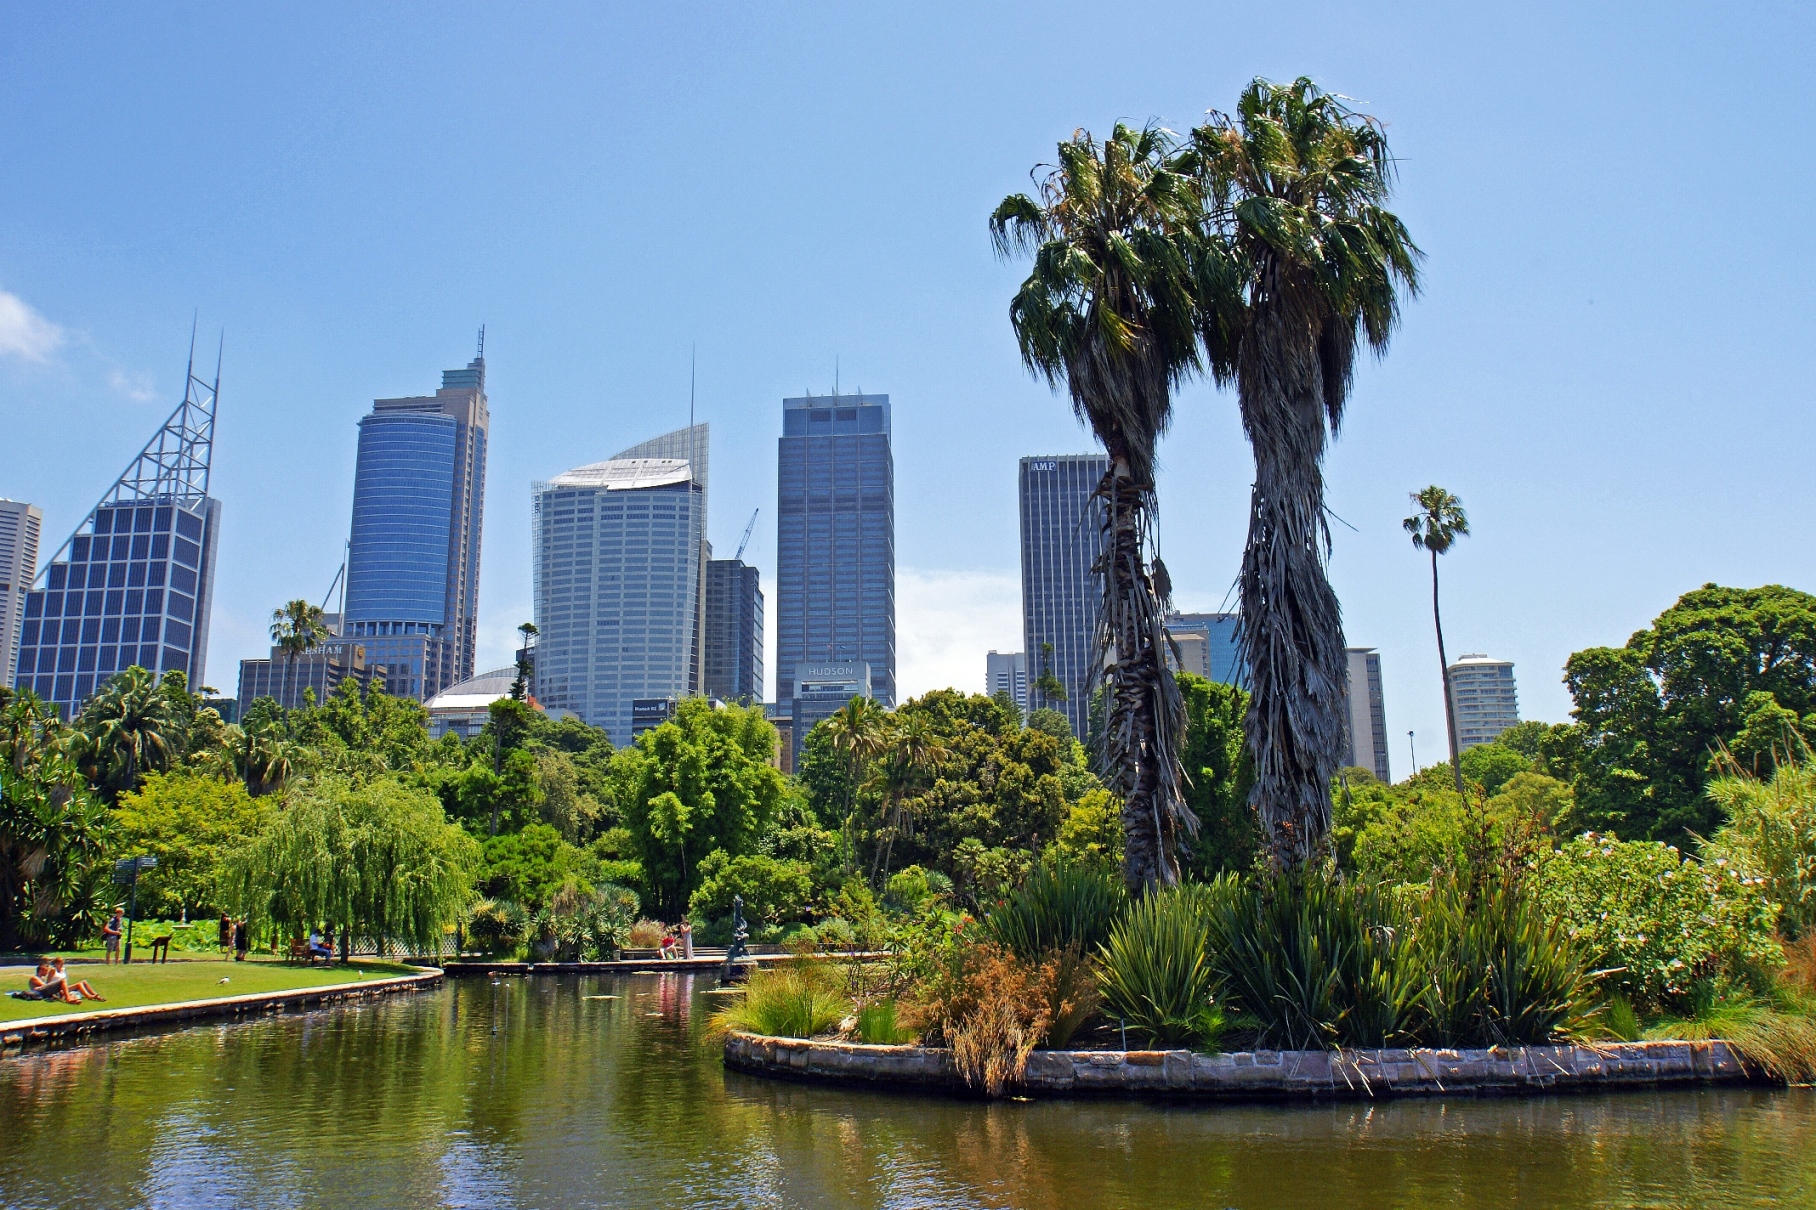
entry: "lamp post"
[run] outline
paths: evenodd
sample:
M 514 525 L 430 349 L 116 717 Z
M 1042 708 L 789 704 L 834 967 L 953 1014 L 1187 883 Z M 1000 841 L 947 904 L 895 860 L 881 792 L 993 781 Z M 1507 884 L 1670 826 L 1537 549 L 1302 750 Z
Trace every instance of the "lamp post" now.
M 125 943 L 123 964 L 130 964 L 132 957 L 132 945 L 133 923 L 136 918 L 136 886 L 139 874 L 144 870 L 156 868 L 158 861 L 156 856 L 142 855 L 137 857 L 117 860 L 114 865 L 113 882 L 129 887 L 128 926 Z
M 1412 764 L 1411 773 L 1418 773 L 1418 768 L 1416 758 L 1416 748 L 1414 745 L 1414 730 L 1408 730 L 1409 750 L 1409 756 Z

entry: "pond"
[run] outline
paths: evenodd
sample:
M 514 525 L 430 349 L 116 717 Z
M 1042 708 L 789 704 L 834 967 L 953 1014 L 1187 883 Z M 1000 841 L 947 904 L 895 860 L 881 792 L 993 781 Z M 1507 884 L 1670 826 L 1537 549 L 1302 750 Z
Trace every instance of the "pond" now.
M 700 1038 L 717 980 L 668 975 L 452 981 L 435 993 L 249 1022 L 213 1025 L 0 1061 L 0 1206 L 23 1207 L 736 1207 L 1319 1207 L 1736 1207 L 1816 1205 L 1816 1095 L 1807 1090 L 1742 1089 L 1511 1099 L 1237 1106 L 1103 1101 L 996 1103 L 780 1083 L 727 1072 Z

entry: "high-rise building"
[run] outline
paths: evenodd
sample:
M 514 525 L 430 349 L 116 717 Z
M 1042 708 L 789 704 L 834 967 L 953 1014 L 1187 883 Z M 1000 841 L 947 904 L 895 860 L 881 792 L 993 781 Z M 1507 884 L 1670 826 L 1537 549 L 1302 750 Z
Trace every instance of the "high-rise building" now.
M 1065 713 L 1076 736 L 1087 734 L 1090 695 L 1095 685 L 1096 634 L 1102 594 L 1092 571 L 1102 549 L 1104 508 L 1095 494 L 1110 466 L 1104 454 L 1023 457 L 1018 465 L 1024 646 L 1030 682 L 1029 701 L 1034 708 L 1050 707 Z M 1041 685 L 1057 682 L 1064 697 L 1042 691 Z
M 476 623 L 489 418 L 482 344 L 480 354 L 465 369 L 444 371 L 441 389 L 432 396 L 374 400 L 373 411 L 361 419 L 346 580 L 345 637 L 359 640 L 370 663 L 386 666 L 386 692 L 427 702 L 444 688 L 473 676 L 476 653 Z
M 1391 783 L 1386 722 L 1380 660 L 1375 648 L 1346 648 L 1347 697 L 1344 710 L 1346 766 L 1370 769 L 1383 783 Z
M 856 662 L 867 665 L 870 689 L 878 702 L 891 708 L 895 703 L 895 565 L 891 415 L 888 395 L 837 395 L 784 399 L 784 434 L 779 440 L 777 587 L 778 600 L 777 701 L 793 701 L 797 665 Z M 796 748 L 807 729 L 796 719 Z
M 704 663 L 704 691 L 707 696 L 724 701 L 745 704 L 762 701 L 764 690 L 764 602 L 758 569 L 737 560 L 710 560 L 707 564 Z
M 239 672 L 238 702 L 248 704 L 260 697 L 270 697 L 289 710 L 300 708 L 306 703 L 306 693 L 312 692 L 318 704 L 338 691 L 343 681 L 351 678 L 364 696 L 375 679 L 384 680 L 384 666 L 368 664 L 364 647 L 353 639 L 332 638 L 292 660 L 282 647 L 272 647 L 268 658 L 241 660 Z
M 855 697 L 875 697 L 869 666 L 861 661 L 830 661 L 797 665 L 791 672 L 793 699 L 790 734 L 792 768 L 799 769 L 802 749 L 812 728 L 845 706 Z
M 986 694 L 993 697 L 1000 693 L 1007 693 L 1025 717 L 1029 712 L 1029 687 L 1026 653 L 1000 653 L 990 650 L 986 658 Z
M 687 458 L 630 455 L 654 442 L 609 460 L 584 466 L 532 486 L 533 611 L 537 627 L 536 696 L 545 709 L 573 711 L 588 724 L 605 728 L 616 743 L 627 744 L 634 735 L 634 702 L 664 701 L 697 693 L 703 584 L 705 480 Z M 701 425 L 692 436 L 699 467 L 705 466 L 707 434 Z
M 0 685 L 11 686 L 17 664 L 18 646 L 27 593 L 36 575 L 42 516 L 40 510 L 32 504 L 0 498 Z
M 1246 668 L 1241 658 L 1238 633 L 1239 613 L 1190 613 L 1172 612 L 1165 617 L 1165 627 L 1179 646 L 1181 661 L 1175 661 L 1171 648 L 1165 652 L 1169 667 L 1180 667 L 1212 681 L 1233 685 L 1247 685 Z
M 1517 693 L 1512 662 L 1492 659 L 1483 653 L 1461 655 L 1448 669 L 1460 750 L 1494 741 L 1501 733 L 1519 722 Z
M 211 384 L 195 376 L 192 345 L 183 401 L 50 560 L 27 595 L 14 683 L 55 704 L 66 718 L 79 713 L 83 702 L 118 671 L 137 665 L 156 675 L 181 670 L 195 689 L 203 687 L 221 504 L 208 494 L 220 363 Z

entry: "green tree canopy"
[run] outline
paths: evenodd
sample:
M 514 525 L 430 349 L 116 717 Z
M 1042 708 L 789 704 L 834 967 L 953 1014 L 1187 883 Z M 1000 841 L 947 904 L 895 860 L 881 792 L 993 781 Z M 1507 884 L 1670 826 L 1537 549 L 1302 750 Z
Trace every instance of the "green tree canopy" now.
M 228 855 L 257 836 L 276 814 L 270 799 L 251 799 L 242 783 L 188 770 L 149 774 L 138 791 L 123 794 L 116 813 L 119 841 L 116 856 L 155 855 L 160 864 L 141 875 L 136 893 L 141 916 L 175 918 L 185 910 L 198 918 L 219 908 L 219 882 Z
M 1226 871 L 1243 871 L 1252 866 L 1261 842 L 1249 797 L 1255 776 L 1245 743 L 1244 722 L 1249 703 L 1247 693 L 1239 687 L 1213 682 L 1185 671 L 1176 674 L 1186 711 L 1187 731 L 1182 753 L 1187 801 L 1199 820 L 1199 832 L 1184 845 L 1182 862 L 1191 877 L 1204 881 Z
M 777 733 L 759 708 L 727 705 L 718 708 L 704 699 L 682 700 L 674 718 L 641 734 L 634 746 L 619 751 L 613 761 L 614 798 L 654 901 L 651 906 L 671 917 L 680 916 L 700 878 L 699 863 L 716 849 L 732 857 L 754 852 L 785 796 L 783 775 L 771 765 Z
M 1816 597 L 1778 585 L 1742 590 L 1708 584 L 1685 595 L 1620 648 L 1593 648 L 1572 654 L 1564 669 L 1581 732 L 1575 786 L 1579 818 L 1585 827 L 1686 846 L 1694 835 L 1708 836 L 1721 822 L 1719 810 L 1704 792 L 1715 772 L 1717 749 L 1741 733 L 1765 703 L 1754 694 L 1769 694 L 1778 707 L 1800 719 L 1816 711 Z
M 348 953 L 348 929 L 361 938 L 425 949 L 438 945 L 444 926 L 454 923 L 470 905 L 480 852 L 477 842 L 447 820 L 435 797 L 386 777 L 362 784 L 331 776 L 289 792 L 284 808 L 265 831 L 230 857 L 225 884 L 231 906 L 257 920 L 300 931 L 322 921 L 335 925 L 343 938 L 343 959 Z
M 103 854 L 110 837 L 112 820 L 106 806 L 91 792 L 71 753 L 83 750 L 83 740 L 59 719 L 55 709 L 28 690 L 13 691 L 0 686 L 0 948 L 13 948 L 28 942 L 72 942 L 97 930 L 108 886 Z

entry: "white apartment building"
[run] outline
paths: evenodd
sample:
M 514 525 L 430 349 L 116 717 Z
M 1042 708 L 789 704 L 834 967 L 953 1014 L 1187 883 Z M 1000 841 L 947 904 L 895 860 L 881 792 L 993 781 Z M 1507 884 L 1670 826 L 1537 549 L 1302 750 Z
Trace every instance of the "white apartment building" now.
M 1450 687 L 1458 734 L 1459 750 L 1494 741 L 1501 733 L 1519 722 L 1517 693 L 1512 662 L 1492 659 L 1483 653 L 1462 654 L 1449 668 Z

